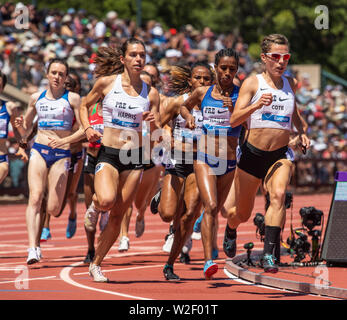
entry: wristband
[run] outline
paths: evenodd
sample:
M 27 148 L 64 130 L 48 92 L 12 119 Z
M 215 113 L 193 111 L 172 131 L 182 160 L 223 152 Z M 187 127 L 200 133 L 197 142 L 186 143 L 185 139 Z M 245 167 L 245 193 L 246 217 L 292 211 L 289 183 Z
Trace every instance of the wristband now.
M 86 133 L 86 132 L 89 128 L 93 128 L 90 126 L 88 127 L 84 130 L 84 133 Z

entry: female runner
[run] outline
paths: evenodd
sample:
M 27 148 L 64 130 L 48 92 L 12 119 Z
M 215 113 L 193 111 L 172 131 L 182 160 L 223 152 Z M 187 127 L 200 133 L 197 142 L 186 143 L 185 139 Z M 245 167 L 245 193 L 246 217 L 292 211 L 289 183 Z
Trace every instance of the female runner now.
M 79 114 L 80 96 L 73 92 L 66 90 L 64 86 L 69 70 L 67 63 L 63 60 L 59 59 L 52 59 L 48 65 L 47 70 L 47 76 L 49 83 L 48 89 L 42 92 L 34 93 L 30 98 L 28 107 L 24 119 L 19 117 L 17 125 L 23 130 L 24 140 L 31 132 L 34 117 L 37 113 L 38 119 L 38 132 L 34 143 L 31 150 L 28 171 L 29 199 L 26 212 L 26 216 L 29 244 L 27 264 L 33 264 L 40 260 L 41 252 L 39 244 L 40 238 L 40 212 L 42 200 L 44 193 L 47 187 L 47 197 L 46 212 L 56 217 L 59 216 L 63 200 L 61 194 L 65 193 L 71 156 L 69 143 L 58 149 L 53 149 L 48 146 L 50 139 L 62 138 L 71 135 L 74 116 L 77 122 L 79 123 Z
M 235 192 L 236 214 L 229 219 L 223 244 L 224 250 L 229 257 L 234 256 L 236 251 L 236 229 L 239 224 L 248 220 L 252 211 L 257 190 L 264 179 L 264 188 L 269 192 L 270 203 L 265 216 L 265 232 L 263 265 L 265 272 L 278 272 L 278 261 L 274 257 L 274 253 L 280 244 L 280 232 L 285 220 L 285 200 L 286 189 L 289 183 L 293 169 L 293 152 L 288 147 L 293 123 L 298 131 L 303 151 L 309 147 L 310 142 L 305 132 L 306 125 L 298 112 L 295 101 L 296 80 L 283 75 L 290 59 L 289 43 L 286 37 L 280 34 L 272 34 L 265 37 L 261 44 L 261 59 L 265 67 L 265 72 L 246 79 L 243 84 L 233 113 L 230 119 L 230 124 L 234 127 L 247 120 L 248 130 L 244 143 L 241 148 L 241 153 L 235 176 Z
M 200 138 L 202 129 L 202 115 L 199 106 L 194 106 L 192 113 L 195 119 L 196 126 L 194 130 L 187 129 L 185 121 L 180 114 L 180 108 L 183 102 L 188 98 L 190 93 L 197 88 L 211 85 L 213 81 L 213 72 L 208 65 L 201 63 L 197 63 L 191 67 L 181 66 L 173 66 L 170 71 L 171 75 L 172 90 L 180 94 L 178 97 L 170 99 L 165 109 L 161 110 L 161 120 L 163 125 L 172 120 L 172 140 L 171 159 L 169 163 L 166 167 L 165 175 L 161 192 L 161 200 L 158 207 L 158 211 L 163 221 L 168 222 L 174 220 L 173 227 L 174 236 L 172 245 L 168 259 L 163 271 L 164 275 L 167 280 L 179 280 L 179 278 L 173 271 L 173 266 L 176 259 L 181 252 L 184 245 L 192 233 L 193 225 L 200 212 L 201 202 L 194 172 L 193 163 L 197 150 L 197 140 Z
M 120 49 L 101 47 L 96 58 L 96 71 L 97 79 L 92 89 L 86 98 L 87 109 L 102 99 L 103 111 L 104 131 L 101 142 L 101 146 L 96 167 L 94 184 L 95 190 L 92 203 L 88 210 L 91 223 L 95 222 L 99 211 L 105 211 L 110 210 L 109 220 L 105 230 L 101 233 L 93 262 L 89 265 L 89 272 L 96 282 L 108 282 L 107 278 L 102 274 L 100 266 L 104 258 L 118 237 L 124 213 L 129 207 L 133 200 L 142 172 L 142 156 L 145 152 L 142 147 L 142 121 L 147 120 L 150 124 L 151 130 L 160 127 L 158 108 L 159 104 L 159 95 L 156 89 L 149 86 L 141 80 L 140 75 L 145 63 L 146 54 L 144 42 L 133 37 L 124 42 Z M 101 134 L 92 128 L 84 112 L 81 120 L 86 134 L 89 141 L 95 141 L 101 138 Z
M 181 108 L 181 115 L 187 122 L 188 128 L 194 129 L 195 125 L 194 119 L 190 112 L 193 107 L 197 105 L 201 106 L 203 117 L 203 134 L 198 145 L 197 160 L 194 161 L 194 169 L 197 183 L 204 208 L 201 232 L 204 249 L 205 262 L 204 269 L 204 274 L 206 279 L 210 279 L 218 270 L 217 264 L 213 262 L 212 258 L 214 225 L 219 211 L 225 200 L 230 189 L 233 178 L 236 165 L 236 149 L 241 128 L 241 126 L 231 127 L 229 121 L 231 115 L 238 95 L 239 87 L 234 85 L 233 81 L 238 68 L 238 63 L 239 59 L 237 53 L 230 49 L 222 49 L 215 55 L 215 68 L 217 79 L 217 84 L 210 87 L 205 87 L 197 88 L 187 100 L 183 104 Z

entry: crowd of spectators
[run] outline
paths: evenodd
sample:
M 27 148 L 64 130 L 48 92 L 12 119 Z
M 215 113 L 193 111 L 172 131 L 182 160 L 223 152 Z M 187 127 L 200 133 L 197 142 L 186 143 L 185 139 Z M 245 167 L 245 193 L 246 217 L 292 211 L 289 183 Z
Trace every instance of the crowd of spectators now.
M 232 33 L 225 35 L 216 35 L 207 26 L 200 32 L 191 25 L 186 25 L 178 30 L 174 28 L 165 29 L 160 23 L 152 20 L 147 22 L 143 28 L 137 28 L 135 21 L 127 19 L 120 19 L 115 11 L 106 12 L 104 19 L 99 19 L 82 9 L 78 10 L 71 8 L 64 12 L 59 10 L 45 9 L 38 11 L 33 5 L 29 5 L 29 26 L 25 29 L 19 29 L 16 25 L 16 17 L 21 13 L 21 9 L 24 5 L 20 3 L 16 5 L 8 2 L 1 6 L 0 15 L 0 36 L 1 68 L 9 77 L 9 82 L 19 86 L 24 92 L 31 93 L 46 85 L 44 78 L 44 64 L 53 57 L 66 58 L 70 68 L 77 70 L 82 79 L 83 94 L 87 93 L 90 88 L 93 77 L 93 56 L 100 46 L 114 46 L 131 36 L 141 37 L 146 44 L 147 54 L 147 62 L 153 62 L 158 64 L 160 70 L 165 73 L 167 67 L 177 62 L 193 63 L 199 61 L 214 62 L 214 56 L 217 51 L 225 47 L 234 47 L 241 55 L 239 76 L 243 79 L 253 68 L 253 63 L 247 51 L 247 46 L 241 37 L 235 37 Z M 163 91 L 168 89 L 164 86 Z
M 297 176 L 302 184 L 326 184 L 333 183 L 334 179 L 334 172 L 339 171 L 347 171 L 347 96 L 341 85 L 327 85 L 322 92 L 311 87 L 309 74 L 301 74 L 301 81 L 296 96 L 298 106 L 309 127 L 308 134 L 311 139 L 312 147 L 308 150 L 306 156 L 298 152 L 297 159 L 302 159 L 297 166 Z
M 137 27 L 135 21 L 128 19 L 121 19 L 115 11 L 108 11 L 103 19 L 99 19 L 83 9 L 76 10 L 72 7 L 65 12 L 54 9 L 37 10 L 34 5 L 28 5 L 29 23 L 25 28 L 18 28 L 18 17 L 22 12 L 23 4 L 7 2 L 0 6 L 0 69 L 7 75 L 9 83 L 29 94 L 45 88 L 47 84 L 45 77 L 45 64 L 54 57 L 67 59 L 70 68 L 80 76 L 82 84 L 82 95 L 86 95 L 93 85 L 93 57 L 100 46 L 115 46 L 130 36 L 140 37 L 145 41 L 147 52 L 147 62 L 155 62 L 161 72 L 161 83 L 160 90 L 162 94 L 171 95 L 167 71 L 169 66 L 178 62 L 187 63 L 203 61 L 213 65 L 215 53 L 223 48 L 233 47 L 240 54 L 240 67 L 237 75 L 241 82 L 250 74 L 262 72 L 262 65 L 257 61 L 253 61 L 248 52 L 248 45 L 241 36 L 236 36 L 231 32 L 227 34 L 217 34 L 207 27 L 200 31 L 190 24 L 177 28 L 165 28 L 157 21 L 150 20 L 141 28 Z M 347 147 L 346 143 L 347 133 L 347 98 L 346 93 L 341 86 L 326 86 L 323 91 L 311 88 L 309 74 L 299 74 L 299 88 L 297 92 L 297 101 L 299 109 L 309 125 L 309 133 L 313 147 L 304 155 L 297 153 L 300 159 L 347 159 Z M 313 169 L 311 162 L 303 161 L 298 169 L 305 173 L 305 180 L 326 182 L 332 170 L 341 169 L 335 167 L 330 170 L 325 164 L 316 164 Z

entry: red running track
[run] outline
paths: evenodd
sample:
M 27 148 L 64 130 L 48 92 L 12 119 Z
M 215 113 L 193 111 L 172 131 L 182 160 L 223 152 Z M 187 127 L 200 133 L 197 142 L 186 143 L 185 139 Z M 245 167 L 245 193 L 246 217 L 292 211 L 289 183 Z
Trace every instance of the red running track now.
M 87 248 L 83 224 L 85 208 L 83 203 L 78 203 L 78 222 L 76 234 L 72 239 L 67 239 L 65 235 L 68 213 L 67 208 L 59 219 L 51 218 L 51 229 L 52 239 L 41 244 L 43 259 L 38 263 L 30 266 L 26 266 L 27 250 L 27 234 L 25 220 L 25 204 L 0 205 L 0 300 L 148 300 L 270 300 L 274 301 L 285 300 L 326 300 L 330 298 L 285 291 L 246 283 L 230 278 L 224 268 L 226 257 L 222 249 L 225 221 L 220 215 L 218 236 L 219 250 L 219 259 L 215 260 L 219 266 L 219 270 L 210 282 L 203 279 L 203 251 L 201 241 L 194 240 L 191 254 L 191 262 L 188 266 L 177 261 L 175 271 L 182 280 L 178 282 L 169 282 L 165 280 L 162 271 L 168 255 L 161 250 L 169 225 L 161 221 L 159 215 L 152 215 L 148 209 L 145 216 L 146 226 L 144 236 L 135 239 L 134 227 L 135 223 L 135 213 L 132 217 L 130 227 L 130 250 L 125 253 L 118 253 L 118 240 L 103 262 L 102 269 L 111 282 L 107 283 L 94 283 L 88 274 L 88 266 L 83 263 Z M 299 209 L 304 206 L 314 206 L 324 212 L 326 223 L 332 195 L 295 195 L 293 205 L 293 227 L 301 227 Z M 262 244 L 256 236 L 252 218 L 256 212 L 264 212 L 264 202 L 262 197 L 257 197 L 252 217 L 248 222 L 240 226 L 238 233 L 238 253 L 244 252 L 243 245 L 249 241 L 253 241 L 256 249 L 262 249 Z M 287 210 L 287 221 L 284 233 L 285 240 L 289 234 L 290 220 L 290 210 Z

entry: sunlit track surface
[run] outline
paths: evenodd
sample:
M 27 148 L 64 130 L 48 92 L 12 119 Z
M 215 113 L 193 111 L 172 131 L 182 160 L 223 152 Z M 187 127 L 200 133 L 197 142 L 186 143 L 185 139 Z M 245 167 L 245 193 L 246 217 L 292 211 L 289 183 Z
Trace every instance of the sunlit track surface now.
M 174 269 L 182 281 L 170 282 L 165 280 L 162 271 L 167 259 L 167 254 L 161 250 L 170 225 L 161 221 L 159 215 L 152 215 L 148 209 L 145 215 L 146 227 L 144 235 L 140 238 L 135 238 L 135 211 L 132 217 L 130 227 L 130 248 L 128 252 L 118 253 L 118 240 L 114 245 L 102 264 L 102 270 L 109 279 L 110 283 L 94 283 L 88 274 L 88 266 L 83 263 L 87 248 L 87 244 L 83 226 L 85 208 L 83 203 L 79 203 L 77 232 L 72 239 L 66 239 L 65 234 L 68 216 L 67 208 L 59 219 L 51 218 L 51 229 L 52 239 L 41 244 L 43 259 L 38 263 L 30 266 L 26 266 L 27 250 L 27 234 L 25 220 L 25 205 L 1 205 L 0 220 L 0 300 L 67 300 L 71 299 L 86 300 L 255 300 L 263 299 L 270 300 L 302 300 L 329 299 L 323 297 L 273 289 L 239 281 L 224 271 L 225 257 L 222 247 L 226 220 L 220 216 L 219 221 L 218 242 L 219 246 L 218 271 L 212 280 L 206 281 L 203 276 L 203 250 L 201 241 L 193 241 L 190 265 L 185 265 L 177 261 Z M 332 195 L 295 195 L 293 205 L 293 227 L 301 227 L 299 212 L 301 207 L 313 205 L 324 212 L 326 223 Z M 262 197 L 257 197 L 253 214 L 248 223 L 241 225 L 238 231 L 238 254 L 245 252 L 243 245 L 250 241 L 254 242 L 255 249 L 262 249 L 263 245 L 256 234 L 253 219 L 255 212 L 264 213 L 264 201 Z M 287 220 L 282 239 L 288 238 L 290 230 L 290 208 L 287 212 Z

